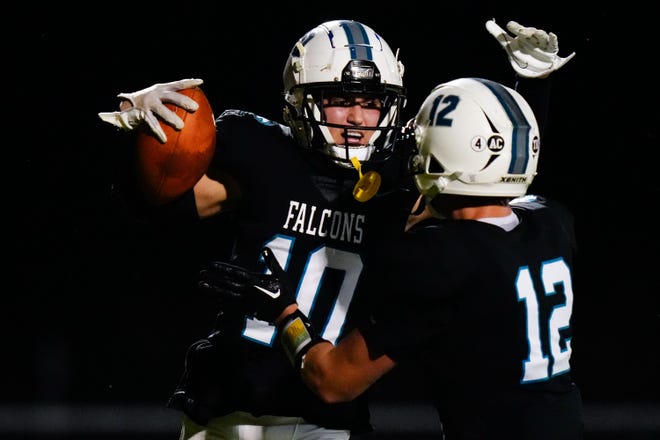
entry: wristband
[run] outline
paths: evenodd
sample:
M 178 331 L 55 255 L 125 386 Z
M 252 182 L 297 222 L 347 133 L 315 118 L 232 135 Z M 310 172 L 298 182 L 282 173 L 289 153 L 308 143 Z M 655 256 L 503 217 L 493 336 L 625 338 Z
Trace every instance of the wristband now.
M 324 340 L 314 329 L 308 317 L 297 308 L 293 313 L 286 317 L 279 326 L 278 330 L 280 342 L 291 364 L 297 369 L 301 368 L 303 357 L 312 346 L 324 341 Z

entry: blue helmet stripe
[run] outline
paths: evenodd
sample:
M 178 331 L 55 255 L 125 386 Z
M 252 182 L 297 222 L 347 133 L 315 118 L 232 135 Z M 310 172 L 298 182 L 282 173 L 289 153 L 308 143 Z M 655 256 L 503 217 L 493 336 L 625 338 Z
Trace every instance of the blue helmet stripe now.
M 342 21 L 341 26 L 345 33 L 347 38 L 352 59 L 368 60 L 372 62 L 373 56 L 371 46 L 367 32 L 363 25 L 359 23 L 350 21 Z
M 502 106 L 513 125 L 512 141 L 512 154 L 511 161 L 508 172 L 511 174 L 525 174 L 529 158 L 529 153 L 528 149 L 531 126 L 517 102 L 505 88 L 501 85 L 488 80 L 477 78 L 473 78 L 486 86 L 495 96 Z

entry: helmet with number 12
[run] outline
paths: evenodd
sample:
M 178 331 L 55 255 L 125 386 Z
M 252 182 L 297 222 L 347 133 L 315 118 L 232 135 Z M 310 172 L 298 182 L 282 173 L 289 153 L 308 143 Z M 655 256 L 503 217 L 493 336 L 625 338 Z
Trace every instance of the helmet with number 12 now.
M 421 172 L 415 176 L 418 189 L 429 201 L 439 193 L 474 196 L 517 197 L 525 194 L 536 174 L 540 148 L 540 136 L 538 124 L 530 106 L 517 91 L 492 81 L 479 78 L 462 78 L 436 86 L 424 101 L 414 120 L 415 137 L 419 151 Z

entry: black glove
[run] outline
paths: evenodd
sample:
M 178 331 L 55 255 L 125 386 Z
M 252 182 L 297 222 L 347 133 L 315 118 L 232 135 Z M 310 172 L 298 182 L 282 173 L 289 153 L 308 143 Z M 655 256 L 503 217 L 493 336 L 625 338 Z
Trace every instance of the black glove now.
M 220 294 L 223 300 L 240 304 L 245 314 L 273 324 L 286 307 L 296 302 L 294 292 L 289 283 L 285 273 L 277 261 L 270 248 L 266 247 L 262 251 L 263 258 L 272 274 L 257 273 L 249 271 L 244 268 L 218 261 L 213 262 L 205 269 L 200 272 L 198 284 L 201 289 L 216 294 Z

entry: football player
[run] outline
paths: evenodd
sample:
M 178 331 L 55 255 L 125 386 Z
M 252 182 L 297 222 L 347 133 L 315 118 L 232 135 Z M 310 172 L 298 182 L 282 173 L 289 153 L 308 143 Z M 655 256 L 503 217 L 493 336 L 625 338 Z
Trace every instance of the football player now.
M 583 434 L 581 394 L 571 377 L 573 282 L 576 245 L 572 215 L 560 204 L 538 197 L 523 197 L 535 177 L 541 148 L 539 128 L 530 106 L 516 91 L 495 82 L 478 78 L 463 78 L 438 85 L 425 100 L 416 117 L 414 127 L 422 166 L 414 181 L 434 216 L 412 226 L 407 233 L 387 242 L 367 260 L 365 288 L 378 297 L 369 316 L 337 344 L 326 341 L 298 302 L 272 250 L 265 248 L 264 257 L 273 274 L 253 273 L 222 263 L 212 264 L 201 276 L 202 286 L 234 300 L 244 299 L 248 310 L 277 324 L 282 348 L 303 380 L 325 403 L 352 401 L 376 381 L 401 362 L 418 362 L 425 376 L 447 440 L 504 438 L 512 440 L 581 439 Z
M 226 110 L 216 118 L 217 142 L 213 161 L 200 181 L 180 198 L 166 207 L 167 212 L 203 218 L 230 212 L 236 223 L 230 232 L 235 235 L 231 264 L 262 271 L 261 248 L 270 247 L 292 283 L 297 305 L 325 340 L 335 344 L 367 314 L 364 272 L 367 252 L 403 233 L 412 207 L 419 195 L 407 170 L 410 156 L 400 119 L 407 96 L 403 84 L 404 65 L 382 37 L 365 24 L 349 20 L 333 20 L 315 27 L 294 44 L 284 68 L 284 125 L 242 110 Z M 272 319 L 257 315 L 244 317 L 244 301 L 226 301 L 211 334 L 191 346 L 186 357 L 184 374 L 168 405 L 185 413 L 181 438 L 285 439 L 322 438 L 342 439 L 371 429 L 367 404 L 363 397 L 345 402 L 327 402 L 306 387 L 283 352 L 273 347 L 279 343 Z M 100 113 L 102 120 L 127 130 L 146 125 L 161 141 L 167 140 L 158 120 L 181 129 L 182 121 L 162 104 L 171 103 L 193 112 L 197 104 L 176 91 L 201 85 L 202 79 L 189 79 L 156 85 L 134 93 L 121 94 L 120 112 Z M 565 59 L 558 58 L 555 35 L 509 23 L 514 38 L 497 26 L 489 29 L 507 51 L 510 60 L 524 59 L 522 72 L 531 78 L 560 68 Z

